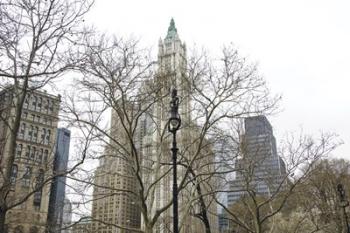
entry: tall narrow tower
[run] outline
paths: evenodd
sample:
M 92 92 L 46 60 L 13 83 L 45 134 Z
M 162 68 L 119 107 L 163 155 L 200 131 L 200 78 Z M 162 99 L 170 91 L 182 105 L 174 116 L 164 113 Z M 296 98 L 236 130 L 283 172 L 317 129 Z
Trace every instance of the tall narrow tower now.
M 180 97 L 179 112 L 182 122 L 182 127 L 178 134 L 179 143 L 181 146 L 181 139 L 185 133 L 184 129 L 190 122 L 190 113 L 189 109 L 190 103 L 189 99 L 190 89 L 189 83 L 186 76 L 186 48 L 185 44 L 181 42 L 173 19 L 172 18 L 166 36 L 164 40 L 159 39 L 158 64 L 158 68 L 157 73 L 154 79 L 154 86 L 158 88 L 158 100 L 155 105 L 153 111 L 153 115 L 155 122 L 156 130 L 152 131 L 150 135 L 143 136 L 143 146 L 150 149 L 144 150 L 143 155 L 145 161 L 153 161 L 149 171 L 153 171 L 144 175 L 145 181 L 157 182 L 154 188 L 154 197 L 152 201 L 149 201 L 151 211 L 153 214 L 158 210 L 170 203 L 172 199 L 172 174 L 170 157 L 170 139 L 167 135 L 167 125 L 169 118 L 169 106 L 171 98 L 171 89 L 176 88 Z M 172 212 L 170 207 L 168 210 L 162 213 L 157 222 L 156 231 L 161 233 L 170 231 L 172 224 Z M 181 169 L 178 169 L 178 177 L 181 177 Z M 180 201 L 180 210 L 181 208 L 181 199 Z
M 65 201 L 66 183 L 66 179 L 65 172 L 67 172 L 67 168 L 69 156 L 70 136 L 71 135 L 69 130 L 65 128 L 60 128 L 57 130 L 56 143 L 56 148 L 54 161 L 53 168 L 53 174 L 58 176 L 53 179 L 51 186 L 49 203 L 48 224 L 48 232 L 53 233 L 57 233 L 61 231 L 63 218 L 63 212 Z
M 158 66 L 158 70 L 154 82 L 155 86 L 160 88 L 159 97 L 154 109 L 154 114 L 157 130 L 153 130 L 152 140 L 144 140 L 143 145 L 147 148 L 153 148 L 143 153 L 144 158 L 151 157 L 154 162 L 150 170 L 152 171 L 147 177 L 153 182 L 158 181 L 154 191 L 155 197 L 149 206 L 153 213 L 167 205 L 172 201 L 172 189 L 173 185 L 172 180 L 171 152 L 170 148 L 171 142 L 171 138 L 167 131 L 167 125 L 169 118 L 169 106 L 171 98 L 170 92 L 173 88 L 177 88 L 179 99 L 179 112 L 181 119 L 181 127 L 177 134 L 178 148 L 178 161 L 190 161 L 196 149 L 197 144 L 194 138 L 198 137 L 198 133 L 194 124 L 191 120 L 191 85 L 186 74 L 187 64 L 185 44 L 181 42 L 173 19 L 172 18 L 165 39 L 159 39 Z M 198 219 L 191 216 L 190 211 L 196 209 L 194 205 L 188 206 L 195 199 L 193 191 L 194 189 L 191 182 L 187 186 L 181 189 L 178 199 L 179 203 L 179 215 L 181 228 L 181 232 L 188 233 L 203 231 L 203 225 Z M 157 221 L 155 232 L 160 233 L 165 233 L 172 232 L 173 217 L 172 208 L 169 208 L 162 213 Z M 177 171 L 178 185 L 185 176 L 186 167 L 182 166 L 178 166 Z M 198 165 L 203 161 L 197 159 L 195 163 Z
M 172 88 L 176 88 L 180 97 L 180 101 L 179 112 L 181 114 L 182 122 L 187 124 L 190 120 L 189 108 L 190 106 L 190 100 L 189 96 L 190 92 L 190 84 L 186 76 L 186 68 L 187 64 L 186 53 L 186 47 L 185 43 L 182 43 L 178 35 L 174 20 L 171 19 L 167 34 L 164 40 L 159 39 L 158 64 L 158 70 L 156 78 L 156 82 L 158 86 L 162 88 L 161 94 L 164 96 L 168 93 L 169 98 L 165 98 L 164 105 L 159 110 L 162 114 L 158 115 L 162 115 L 161 120 L 167 121 L 169 116 L 167 114 L 169 111 L 168 107 L 170 100 L 170 94 Z

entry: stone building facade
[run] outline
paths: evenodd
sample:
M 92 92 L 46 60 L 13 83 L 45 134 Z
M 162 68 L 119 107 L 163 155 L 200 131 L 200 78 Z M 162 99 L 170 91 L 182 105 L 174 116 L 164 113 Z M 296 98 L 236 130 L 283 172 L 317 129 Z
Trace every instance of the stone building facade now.
M 16 151 L 11 173 L 11 191 L 7 199 L 8 206 L 20 203 L 6 213 L 6 223 L 8 232 L 25 233 L 39 233 L 44 232 L 46 226 L 49 202 L 50 184 L 42 185 L 46 178 L 52 175 L 55 145 L 55 139 L 57 127 L 60 100 L 60 96 L 54 96 L 43 91 L 35 90 L 28 92 L 23 105 L 20 126 L 17 136 L 16 143 Z M 13 86 L 9 86 L 0 93 L 0 110 L 3 117 L 0 123 L 0 158 L 1 162 L 0 167 L 2 170 L 6 169 L 4 165 L 9 155 L 9 145 L 8 141 L 10 130 L 8 126 L 8 122 L 12 121 L 15 113 L 13 102 L 16 98 Z M 29 196 L 24 202 L 20 201 Z
M 116 115 L 119 113 L 112 110 L 110 135 L 111 139 L 109 144 L 106 148 L 103 156 L 100 160 L 100 164 L 94 174 L 94 182 L 92 214 L 91 231 L 98 233 L 128 233 L 132 231 L 126 229 L 140 229 L 140 224 L 141 220 L 140 213 L 140 208 L 137 204 L 135 194 L 138 190 L 137 181 L 133 175 L 133 171 L 130 151 L 125 151 L 124 148 L 129 148 L 127 137 L 123 132 L 120 117 Z

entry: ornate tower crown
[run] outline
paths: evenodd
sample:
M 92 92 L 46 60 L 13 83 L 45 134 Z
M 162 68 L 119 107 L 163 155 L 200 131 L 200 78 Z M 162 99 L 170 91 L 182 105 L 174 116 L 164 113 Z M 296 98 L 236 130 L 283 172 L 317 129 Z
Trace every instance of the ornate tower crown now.
M 173 39 L 177 37 L 177 29 L 176 29 L 174 20 L 172 17 L 170 24 L 168 28 L 168 30 L 167 34 L 166 39 Z

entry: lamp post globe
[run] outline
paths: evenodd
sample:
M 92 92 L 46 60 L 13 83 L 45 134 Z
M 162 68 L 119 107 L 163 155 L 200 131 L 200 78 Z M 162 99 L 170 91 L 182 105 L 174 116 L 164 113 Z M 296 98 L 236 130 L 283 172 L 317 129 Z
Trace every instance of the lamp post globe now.
M 174 89 L 172 91 L 172 98 L 170 102 L 170 116 L 168 124 L 168 131 L 172 133 L 176 133 L 176 131 L 180 128 L 181 124 L 181 120 L 180 116 L 178 112 L 179 104 L 179 99 L 177 96 L 177 91 L 178 90 Z

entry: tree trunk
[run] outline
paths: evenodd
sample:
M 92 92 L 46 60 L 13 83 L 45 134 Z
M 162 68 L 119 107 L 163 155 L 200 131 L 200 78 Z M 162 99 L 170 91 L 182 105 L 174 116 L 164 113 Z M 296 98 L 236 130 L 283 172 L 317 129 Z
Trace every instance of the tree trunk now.
M 149 224 L 145 224 L 145 226 L 144 233 L 153 233 L 153 227 L 148 225 Z
M 207 210 L 207 206 L 206 206 L 204 198 L 202 194 L 202 191 L 200 183 L 197 183 L 196 186 L 197 195 L 199 196 L 200 207 L 200 211 L 199 218 L 203 223 L 205 227 L 205 233 L 211 233 L 210 224 L 208 217 Z M 195 173 L 191 167 L 190 166 L 189 170 L 193 176 L 195 181 L 196 182 L 197 182 L 197 178 Z
M 262 233 L 262 224 L 260 220 L 260 212 L 258 208 L 257 207 L 255 214 L 255 229 L 256 233 Z
M 1 207 L 0 208 L 0 232 L 4 233 L 8 233 L 6 232 L 5 231 L 5 219 L 7 210 L 6 210 Z
M 201 219 L 203 223 L 205 226 L 205 232 L 207 233 L 211 233 L 210 224 L 207 213 L 207 211 L 204 199 L 202 193 L 201 188 L 199 183 L 197 186 L 197 191 L 200 197 L 201 216 Z

